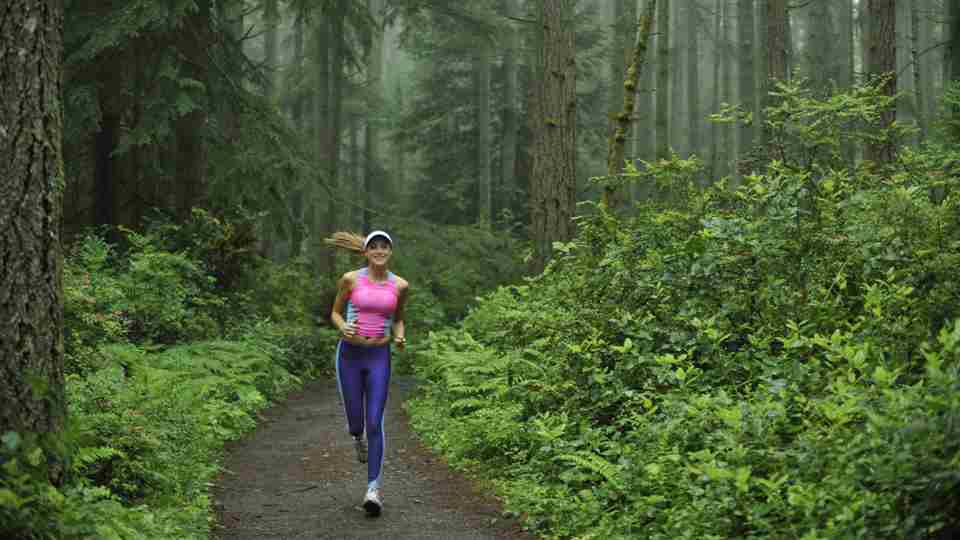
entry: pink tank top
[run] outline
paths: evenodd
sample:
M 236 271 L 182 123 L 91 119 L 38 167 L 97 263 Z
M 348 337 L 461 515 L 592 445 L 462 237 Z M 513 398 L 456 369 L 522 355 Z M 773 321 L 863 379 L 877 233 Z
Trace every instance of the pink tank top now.
M 398 290 L 396 276 L 392 273 L 388 272 L 387 280 L 383 282 L 374 282 L 369 279 L 367 267 L 358 271 L 356 281 L 347 299 L 346 310 L 346 320 L 350 323 L 355 323 L 358 335 L 368 337 L 381 337 L 389 334 L 398 301 Z

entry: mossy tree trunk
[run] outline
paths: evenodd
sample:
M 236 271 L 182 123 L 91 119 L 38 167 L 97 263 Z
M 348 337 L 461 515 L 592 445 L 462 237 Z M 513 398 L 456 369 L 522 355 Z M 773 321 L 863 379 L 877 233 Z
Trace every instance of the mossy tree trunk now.
M 61 98 L 62 84 L 62 3 L 58 0 L 11 0 L 6 3 L 0 22 L 0 54 L 5 58 L 0 64 L 0 151 L 4 157 L 0 171 L 0 316 L 0 413 L 0 436 L 11 431 L 41 436 L 42 442 L 57 444 L 65 422 L 63 323 L 61 228 L 62 197 L 64 186 L 62 151 L 63 124 Z M 57 456 L 48 456 L 51 480 L 58 484 L 62 478 L 62 468 Z
M 615 115 L 612 122 L 610 139 L 608 143 L 607 173 L 609 177 L 615 177 L 622 174 L 625 164 L 625 146 L 632 122 L 635 106 L 638 85 L 647 54 L 648 43 L 656 10 L 656 0 L 648 0 L 646 11 L 641 18 L 630 64 L 624 77 L 621 94 L 623 102 L 621 111 Z M 601 205 L 605 208 L 614 208 L 620 203 L 620 192 L 615 185 L 607 185 L 602 194 Z

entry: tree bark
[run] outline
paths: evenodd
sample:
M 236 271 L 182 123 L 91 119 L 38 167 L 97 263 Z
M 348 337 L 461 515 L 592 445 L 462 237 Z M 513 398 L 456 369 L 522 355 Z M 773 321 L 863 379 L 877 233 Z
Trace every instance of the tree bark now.
M 365 158 L 364 195 L 362 199 L 364 204 L 363 217 L 364 231 L 370 230 L 372 218 L 371 211 L 374 204 L 374 198 L 382 199 L 389 198 L 391 190 L 387 187 L 380 161 L 381 157 L 380 144 L 380 104 L 383 92 L 383 33 L 378 24 L 372 36 L 370 54 L 367 65 L 367 75 L 370 82 L 367 107 L 368 111 L 364 144 Z M 375 20 L 379 20 L 383 0 L 368 0 L 368 9 Z M 341 40 L 345 38 L 335 34 L 332 39 Z
M 718 47 L 718 53 L 722 55 L 722 74 L 720 88 L 723 103 L 734 103 L 733 83 L 734 67 L 734 56 L 733 51 L 730 8 L 726 0 L 717 0 L 722 24 L 721 39 L 722 47 Z M 718 160 L 720 175 L 726 176 L 730 174 L 732 157 L 734 153 L 735 138 L 732 124 L 722 124 L 720 131 L 721 135 L 720 152 Z
M 713 90 L 711 104 L 711 113 L 719 112 L 722 92 L 721 73 L 723 51 L 722 42 L 723 36 L 722 5 L 723 0 L 715 0 L 714 7 L 713 33 L 715 40 L 712 57 L 712 68 Z M 710 122 L 710 143 L 711 147 L 710 158 L 710 182 L 719 177 L 720 149 L 720 142 L 722 126 L 719 122 Z
M 755 104 L 756 98 L 754 78 L 755 74 L 754 59 L 754 9 L 753 0 L 738 0 L 738 39 L 740 48 L 739 55 L 738 90 L 740 103 L 748 113 L 756 115 Z M 740 127 L 740 135 L 738 149 L 738 160 L 743 160 L 752 149 L 754 144 L 754 125 L 744 125 Z
M 670 65 L 671 61 L 669 44 L 670 24 L 670 0 L 661 0 L 658 4 L 658 14 L 656 23 L 657 29 L 657 73 L 656 96 L 656 119 L 655 124 L 657 141 L 656 154 L 656 159 L 667 159 L 670 154 L 670 118 L 669 114 L 670 94 L 669 88 L 670 82 Z
M 922 59 L 919 52 L 920 34 L 920 12 L 919 0 L 911 0 L 910 9 L 911 43 L 910 52 L 910 60 L 912 67 L 914 94 L 914 114 L 919 130 L 918 137 L 922 143 L 926 136 L 926 127 L 924 84 L 921 66 Z
M 405 152 L 401 142 L 402 132 L 397 128 L 393 136 L 393 141 L 391 145 L 393 156 L 393 162 L 392 173 L 394 178 L 395 190 L 398 196 L 405 194 L 406 186 L 406 172 Z M 402 84 L 397 84 L 396 89 L 396 96 L 395 107 L 397 111 L 402 110 L 405 102 Z
M 610 78 L 607 107 L 608 111 L 609 125 L 608 137 L 613 137 L 617 127 L 617 118 L 623 109 L 624 103 L 624 86 L 625 76 L 632 52 L 637 30 L 636 22 L 636 2 L 629 1 L 625 2 L 608 2 L 609 25 L 612 36 L 610 49 L 608 55 Z M 626 195 L 619 190 L 607 194 L 606 189 L 601 196 L 603 201 L 610 197 L 614 197 L 608 201 L 611 206 L 618 206 Z
M 339 1 L 330 21 L 331 57 L 330 61 L 331 85 L 329 108 L 329 141 L 328 184 L 332 193 L 340 193 L 340 168 L 342 128 L 342 90 L 344 82 L 343 74 L 345 61 L 344 48 L 344 20 L 346 9 L 343 0 Z M 336 277 L 336 250 L 323 248 L 321 238 L 330 237 L 338 228 L 339 203 L 332 195 L 327 198 L 326 214 L 321 235 L 317 238 L 316 249 L 324 254 L 323 259 L 325 264 L 324 268 L 332 280 Z M 370 144 L 378 138 L 370 134 L 371 122 L 367 123 L 367 155 L 366 166 L 368 171 L 372 166 L 378 168 L 375 160 L 371 161 Z
M 38 435 L 41 444 L 49 449 L 55 449 L 65 421 L 61 223 L 64 180 L 62 153 L 63 124 L 61 98 L 62 85 L 63 23 L 62 3 L 58 0 L 14 0 L 7 3 L 0 21 L 0 102 L 0 151 L 4 157 L 0 171 L 0 269 L 0 379 L 0 435 L 13 431 L 25 436 Z M 62 456 L 50 453 L 43 461 L 49 465 L 48 476 L 57 485 L 62 479 Z
M 952 81 L 960 81 L 960 5 L 955 1 L 948 2 L 949 8 L 949 70 L 949 79 Z
M 207 96 L 205 92 L 197 92 L 192 96 L 195 108 L 176 119 L 176 157 L 177 215 L 181 221 L 189 220 L 193 206 L 203 206 L 205 198 L 206 150 L 206 138 L 204 133 L 207 122 Z M 185 24 L 187 29 L 180 37 L 179 46 L 183 60 L 181 64 L 181 76 L 205 84 L 208 80 L 208 50 L 210 31 L 210 0 L 198 0 L 196 12 L 187 16 Z
M 264 39 L 265 65 L 267 72 L 265 91 L 266 97 L 270 100 L 274 99 L 276 84 L 275 85 L 277 65 L 278 51 L 277 47 L 278 37 L 279 14 L 277 0 L 264 0 L 264 16 L 265 30 Z
M 809 48 L 810 76 L 813 87 L 820 96 L 826 96 L 830 90 L 830 81 L 834 71 L 835 41 L 831 14 L 828 3 L 822 0 L 813 2 L 810 8 L 809 27 Z
M 293 50 L 290 69 L 290 75 L 284 79 L 289 87 L 287 93 L 290 97 L 289 107 L 293 126 L 306 136 L 306 126 L 304 110 L 304 100 L 301 92 L 297 90 L 304 75 L 304 14 L 301 6 L 293 14 L 294 20 L 292 36 L 293 44 Z M 289 246 L 289 258 L 295 258 L 301 256 L 304 236 L 304 209 L 309 206 L 304 199 L 307 192 L 302 186 L 293 190 L 290 194 L 290 208 L 288 216 Z
M 310 218 L 308 237 L 304 244 L 310 244 L 310 255 L 320 266 L 320 271 L 323 275 L 330 271 L 331 261 L 326 255 L 329 249 L 321 243 L 324 233 L 327 204 L 329 197 L 324 188 L 326 182 L 328 188 L 332 163 L 337 157 L 333 143 L 331 112 L 332 88 L 331 80 L 334 76 L 331 58 L 332 41 L 337 38 L 332 34 L 330 21 L 325 17 L 314 19 L 314 39 L 313 72 L 314 90 L 311 97 L 312 111 L 312 133 L 315 143 L 315 153 L 318 173 L 315 178 L 311 196 L 311 204 L 307 213 Z
M 518 133 L 519 129 L 518 102 L 518 83 L 517 52 L 519 45 L 519 37 L 511 18 L 504 22 L 503 33 L 503 42 L 504 104 L 502 112 L 502 128 L 500 186 L 498 202 L 493 204 L 495 208 L 511 208 L 513 204 L 512 194 L 517 188 L 516 170 Z M 508 17 L 517 17 L 517 11 L 516 0 L 503 0 L 502 8 L 504 14 Z
M 534 245 L 533 271 L 541 272 L 550 256 L 553 241 L 569 241 L 574 233 L 573 219 L 576 202 L 576 73 L 573 12 L 574 0 L 544 0 L 538 5 L 541 36 L 537 65 L 534 106 L 532 121 L 534 139 L 531 196 L 532 225 Z
M 867 60 L 867 72 L 870 79 L 876 81 L 886 77 L 882 88 L 885 95 L 893 96 L 897 93 L 896 66 L 896 0 L 867 0 L 867 5 L 869 20 L 869 46 Z M 896 151 L 895 145 L 888 141 L 868 144 L 866 158 L 877 163 L 887 163 L 893 161 Z M 878 125 L 882 129 L 890 128 L 896 116 L 896 106 L 881 114 Z
M 657 0 L 648 0 L 646 10 L 639 22 L 639 30 L 633 50 L 632 58 L 623 83 L 623 101 L 622 110 L 614 117 L 611 128 L 612 133 L 608 145 L 607 173 L 609 177 L 619 176 L 623 172 L 625 156 L 625 144 L 632 122 L 637 87 L 640 75 L 644 68 L 648 42 L 655 14 Z M 601 206 L 605 208 L 613 208 L 619 203 L 618 196 L 618 190 L 613 186 L 607 185 L 604 190 L 601 201 Z
M 778 81 L 788 81 L 788 54 L 789 50 L 787 24 L 788 15 L 787 0 L 770 0 L 767 5 L 766 32 L 765 30 L 766 44 L 764 48 L 766 53 L 766 66 L 764 84 L 763 107 L 773 107 L 777 105 L 777 98 L 772 94 Z M 771 141 L 772 133 L 769 126 L 764 123 L 761 132 L 762 141 L 765 145 Z
M 689 153 L 694 154 L 699 154 L 701 150 L 700 123 L 701 118 L 700 103 L 699 55 L 700 9 L 697 1 L 691 0 L 686 5 L 686 16 L 689 27 L 689 33 L 686 38 L 687 44 L 687 56 L 686 61 L 687 71 L 686 84 L 688 124 L 688 133 Z
M 474 68 L 477 81 L 476 103 L 477 141 L 477 165 L 478 193 L 477 222 L 489 227 L 493 220 L 492 209 L 491 138 L 491 109 L 490 105 L 491 97 L 491 65 L 492 45 L 486 38 L 481 36 L 479 45 L 474 56 Z

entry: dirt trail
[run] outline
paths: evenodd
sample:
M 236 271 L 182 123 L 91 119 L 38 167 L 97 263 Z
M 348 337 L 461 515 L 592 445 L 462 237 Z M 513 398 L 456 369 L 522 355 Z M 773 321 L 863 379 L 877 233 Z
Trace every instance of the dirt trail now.
M 333 378 L 312 381 L 281 404 L 268 410 L 256 431 L 228 447 L 225 469 L 213 491 L 219 523 L 214 536 L 223 539 L 374 539 L 381 540 L 404 539 L 517 539 L 534 540 L 513 521 L 504 519 L 496 501 L 475 491 L 467 480 L 449 470 L 445 464 L 421 446 L 409 427 L 400 403 L 413 387 L 411 378 L 394 376 L 385 423 L 387 447 L 384 469 L 384 513 L 378 518 L 367 517 L 360 506 L 366 483 L 366 466 L 357 463 L 349 435 L 345 433 L 343 413 Z

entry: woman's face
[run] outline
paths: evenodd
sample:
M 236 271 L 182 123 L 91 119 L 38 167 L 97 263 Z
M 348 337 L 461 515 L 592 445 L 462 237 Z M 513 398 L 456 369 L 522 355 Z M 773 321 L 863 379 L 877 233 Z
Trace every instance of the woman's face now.
M 392 246 L 387 240 L 380 238 L 375 238 L 369 242 L 364 252 L 369 264 L 375 266 L 386 266 L 392 254 Z

